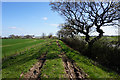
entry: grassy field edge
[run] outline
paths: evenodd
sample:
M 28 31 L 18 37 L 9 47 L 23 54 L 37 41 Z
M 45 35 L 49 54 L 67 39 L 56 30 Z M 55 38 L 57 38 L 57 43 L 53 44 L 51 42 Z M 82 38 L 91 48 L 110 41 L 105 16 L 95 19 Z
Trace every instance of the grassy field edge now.
M 82 55 L 78 52 L 70 48 L 66 45 L 65 46 L 65 42 L 64 44 L 60 39 L 59 42 L 62 47 L 62 49 L 65 53 L 68 58 L 74 60 L 77 66 L 79 66 L 82 70 L 83 68 L 83 72 L 84 71 L 90 76 L 87 78 L 120 78 L 120 77 L 117 73 L 106 68 L 98 64 L 92 60 L 87 58 L 88 57 L 86 57 Z

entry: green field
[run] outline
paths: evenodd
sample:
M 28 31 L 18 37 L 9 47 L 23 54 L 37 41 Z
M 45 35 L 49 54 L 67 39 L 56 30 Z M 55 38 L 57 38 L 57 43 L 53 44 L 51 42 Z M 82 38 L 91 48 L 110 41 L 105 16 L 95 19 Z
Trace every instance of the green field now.
M 9 56 L 14 55 L 23 51 L 29 48 L 30 47 L 31 47 L 42 42 L 44 42 L 44 40 L 40 39 L 42 40 L 32 39 L 3 39 L 2 42 L 2 58 L 5 58 Z
M 20 43 L 31 42 L 29 41 L 34 41 L 34 39 L 2 39 L 2 46 L 9 46 Z
M 100 39 L 104 39 L 110 42 L 113 41 L 118 41 L 118 36 L 104 36 Z M 85 36 L 81 36 L 80 38 L 85 39 Z M 89 38 L 92 39 L 96 37 L 92 36 Z
M 3 73 L 2 77 L 5 78 L 19 78 L 19 76 L 23 71 L 25 73 L 26 72 L 31 68 L 29 67 L 33 67 L 31 66 L 37 62 L 37 59 L 36 58 L 40 57 L 41 54 L 44 53 L 47 48 L 47 43 L 42 43 L 44 44 L 41 44 L 35 47 L 30 49 L 31 50 L 27 50 L 22 54 L 20 54 L 14 57 L 12 57 L 9 59 L 5 60 L 2 64 L 2 75 Z
M 41 70 L 38 76 L 38 77 L 43 78 L 68 78 L 66 75 L 67 73 L 63 64 L 64 63 L 62 58 L 61 56 L 63 52 L 64 54 L 68 59 L 73 60 L 77 67 L 78 67 L 81 69 L 88 75 L 87 78 L 116 78 L 120 77 L 118 74 L 113 71 L 106 68 L 98 64 L 96 66 L 95 62 L 82 55 L 78 52 L 72 49 L 65 45 L 62 41 L 55 39 L 47 39 L 43 40 L 43 39 L 38 40 L 34 39 L 5 39 L 7 40 L 3 40 L 3 44 L 2 47 L 3 51 L 2 55 L 4 55 L 3 58 L 6 56 L 7 56 L 5 60 L 2 63 L 2 78 L 15 78 L 20 79 L 18 78 L 22 78 L 26 77 L 24 75 L 31 71 L 30 70 L 30 69 L 35 66 L 38 61 L 39 63 L 39 58 L 44 54 L 46 54 L 46 60 L 40 70 Z M 58 46 L 57 41 L 61 47 L 61 48 Z M 13 55 L 15 54 L 16 54 L 16 50 L 18 55 Z M 22 54 L 21 52 L 22 50 Z M 11 46 L 8 46 L 9 45 Z

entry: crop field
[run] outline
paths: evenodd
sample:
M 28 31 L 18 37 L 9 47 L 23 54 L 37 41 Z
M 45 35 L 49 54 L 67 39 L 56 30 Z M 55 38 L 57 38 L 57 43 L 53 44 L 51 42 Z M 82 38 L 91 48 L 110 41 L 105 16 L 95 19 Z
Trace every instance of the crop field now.
M 68 46 L 60 40 L 56 39 L 34 39 L 5 39 L 7 40 L 3 40 L 3 44 L 2 48 L 3 48 L 2 58 L 5 58 L 2 63 L 2 78 L 6 79 L 9 78 L 20 79 L 27 78 L 46 79 L 51 78 L 55 80 L 59 78 L 63 79 L 78 78 L 82 79 L 85 78 L 116 78 L 120 77 L 117 73 L 102 66 L 98 64 L 95 64 L 96 62 L 84 56 L 80 53 L 74 50 Z
M 5 58 L 9 56 L 14 55 L 25 50 L 25 49 L 29 49 L 28 48 L 40 43 L 44 41 L 44 40 L 30 39 L 3 39 L 2 42 L 2 58 Z

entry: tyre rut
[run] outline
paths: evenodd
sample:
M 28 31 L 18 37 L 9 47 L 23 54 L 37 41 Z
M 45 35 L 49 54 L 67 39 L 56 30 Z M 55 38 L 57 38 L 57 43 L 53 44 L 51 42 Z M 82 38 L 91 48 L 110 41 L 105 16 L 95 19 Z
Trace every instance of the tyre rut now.
M 44 64 L 46 60 L 46 56 L 47 52 L 44 54 L 40 56 L 42 57 L 40 57 L 38 62 L 31 68 L 30 67 L 29 72 L 24 75 L 24 78 L 27 78 L 28 80 L 32 80 L 32 78 L 37 78 L 39 75 L 41 71 L 41 69 Z
M 22 73 L 20 76 L 20 79 L 24 74 L 24 78 L 28 80 L 31 80 L 36 79 L 34 80 L 40 79 L 39 75 L 41 74 L 41 70 L 46 60 L 46 56 L 48 51 L 47 51 L 41 55 L 40 58 L 38 58 L 39 61 L 31 68 L 28 70 L 30 71 L 25 74 Z M 49 46 L 53 43 L 51 42 L 50 42 Z
M 82 79 L 86 79 L 88 75 L 82 70 L 78 67 L 76 65 L 73 60 L 68 59 L 66 55 L 65 56 L 65 52 L 61 51 L 61 54 L 59 56 L 62 58 L 64 65 L 66 73 L 69 79 L 71 80 L 75 79 L 73 80 L 77 79 L 76 80 Z M 60 46 L 59 41 L 56 41 L 56 42 L 60 49 L 61 48 L 62 50 L 61 44 Z

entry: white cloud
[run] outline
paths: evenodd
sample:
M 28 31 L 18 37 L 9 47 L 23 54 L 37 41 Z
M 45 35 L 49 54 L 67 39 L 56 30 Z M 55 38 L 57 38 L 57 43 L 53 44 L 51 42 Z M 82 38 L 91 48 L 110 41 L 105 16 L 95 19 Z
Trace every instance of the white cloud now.
M 101 29 L 103 29 L 104 33 L 105 31 L 104 35 L 118 35 L 118 28 L 117 28 L 113 26 L 104 26 L 106 27 L 101 27 Z
M 60 25 L 58 24 L 50 24 L 50 26 L 55 26 L 56 27 Z
M 23 31 L 23 29 L 18 27 L 12 26 L 14 27 L 9 27 L 9 29 L 11 29 L 19 31 Z
M 16 29 L 18 27 L 8 27 L 11 29 Z
M 104 33 L 102 34 L 105 35 L 118 35 L 118 31 L 119 31 L 117 27 L 111 26 L 106 26 L 99 28 L 102 29 Z M 90 34 L 91 36 L 94 35 L 96 36 L 100 34 L 96 31 L 96 27 L 93 28 L 95 28 L 95 32 L 91 32 Z
M 58 27 L 59 25 L 60 24 L 55 24 L 49 23 L 51 24 L 47 23 L 43 23 L 51 26 Z
M 48 20 L 48 18 L 46 17 L 41 18 L 44 20 Z

